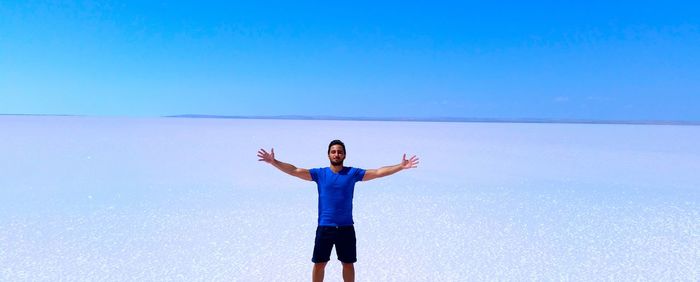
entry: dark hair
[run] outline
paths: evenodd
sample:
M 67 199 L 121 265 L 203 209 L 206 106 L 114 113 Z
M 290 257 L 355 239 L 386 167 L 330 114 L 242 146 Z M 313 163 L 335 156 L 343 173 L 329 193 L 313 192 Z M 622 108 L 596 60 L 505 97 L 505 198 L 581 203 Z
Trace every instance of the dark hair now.
M 343 147 L 343 151 L 346 155 L 346 151 L 344 143 L 341 141 L 336 139 L 336 140 L 331 141 L 328 147 L 328 154 L 330 154 L 330 150 L 333 145 L 341 145 Z

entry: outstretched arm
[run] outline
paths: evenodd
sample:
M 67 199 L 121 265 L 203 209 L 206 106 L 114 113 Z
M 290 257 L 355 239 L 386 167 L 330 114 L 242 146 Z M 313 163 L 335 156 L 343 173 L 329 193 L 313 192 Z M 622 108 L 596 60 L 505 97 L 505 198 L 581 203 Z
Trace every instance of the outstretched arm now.
M 406 159 L 406 153 L 403 156 L 402 162 L 396 165 L 391 166 L 387 166 L 377 169 L 372 169 L 366 170 L 365 174 L 362 181 L 366 181 L 390 175 L 405 169 L 416 168 L 419 162 L 419 158 L 414 155 L 410 159 Z
M 263 161 L 268 163 L 272 165 L 282 171 L 288 174 L 305 180 L 312 181 L 311 175 L 308 169 L 298 168 L 295 166 L 275 159 L 274 154 L 274 149 L 272 148 L 270 153 L 263 149 L 260 149 L 257 154 L 259 161 Z

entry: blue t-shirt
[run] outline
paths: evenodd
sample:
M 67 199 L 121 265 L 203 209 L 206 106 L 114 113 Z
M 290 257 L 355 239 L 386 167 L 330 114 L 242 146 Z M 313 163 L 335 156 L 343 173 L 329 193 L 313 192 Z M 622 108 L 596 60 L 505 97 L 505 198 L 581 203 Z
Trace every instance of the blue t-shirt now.
M 362 180 L 365 174 L 365 169 L 349 167 L 345 167 L 336 174 L 328 167 L 323 168 L 315 168 L 310 170 L 312 180 L 316 182 L 319 196 L 318 205 L 318 226 L 336 226 L 351 225 L 354 223 L 352 217 L 352 202 L 355 183 Z

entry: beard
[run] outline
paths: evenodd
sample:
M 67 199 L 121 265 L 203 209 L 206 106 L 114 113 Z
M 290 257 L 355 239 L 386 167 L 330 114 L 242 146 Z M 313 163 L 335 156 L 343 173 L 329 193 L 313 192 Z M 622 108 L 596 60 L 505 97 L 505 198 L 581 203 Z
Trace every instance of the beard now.
M 331 165 L 336 166 L 342 166 L 343 164 L 343 160 L 342 159 L 340 160 L 335 161 L 333 160 L 330 161 Z

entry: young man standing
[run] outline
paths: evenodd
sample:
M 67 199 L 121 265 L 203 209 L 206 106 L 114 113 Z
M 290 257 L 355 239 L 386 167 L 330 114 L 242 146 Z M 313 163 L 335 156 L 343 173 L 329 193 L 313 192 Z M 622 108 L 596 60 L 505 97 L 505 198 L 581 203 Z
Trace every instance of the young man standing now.
M 346 155 L 345 145 L 339 140 L 332 140 L 328 148 L 329 167 L 309 169 L 298 168 L 293 165 L 276 160 L 274 154 L 274 148 L 269 152 L 263 149 L 258 150 L 259 161 L 266 162 L 286 173 L 308 181 L 316 181 L 319 195 L 318 208 L 318 223 L 312 260 L 314 264 L 312 275 L 312 281 L 323 281 L 326 263 L 330 260 L 331 250 L 335 244 L 336 253 L 343 266 L 343 281 L 354 281 L 355 272 L 353 263 L 357 262 L 356 253 L 356 240 L 352 216 L 352 202 L 355 181 L 366 181 L 393 174 L 404 169 L 416 168 L 419 160 L 416 156 L 406 159 L 405 153 L 400 164 L 367 170 L 351 167 L 344 167 L 343 162 Z

